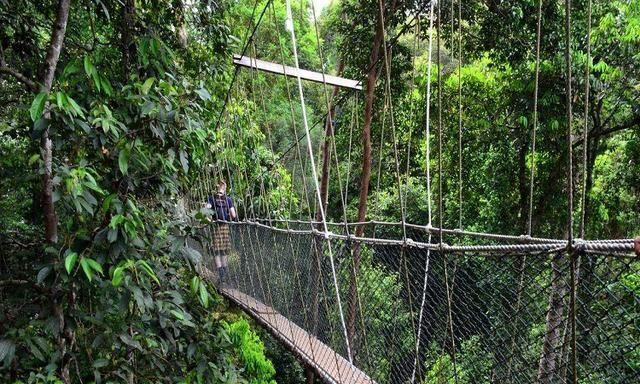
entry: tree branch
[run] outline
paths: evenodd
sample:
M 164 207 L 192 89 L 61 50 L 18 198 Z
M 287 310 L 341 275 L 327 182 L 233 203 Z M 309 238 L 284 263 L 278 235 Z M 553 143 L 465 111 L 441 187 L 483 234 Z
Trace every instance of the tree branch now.
M 29 90 L 33 92 L 37 92 L 39 87 L 36 83 L 23 74 L 16 70 L 12 68 L 5 66 L 0 66 L 0 74 L 6 74 L 11 76 L 26 85 Z
M 630 120 L 624 123 L 608 128 L 609 129 L 595 130 L 593 129 L 589 131 L 589 136 L 590 138 L 594 136 L 600 137 L 608 135 L 616 132 L 635 127 L 636 126 L 640 126 L 640 115 L 634 115 Z M 573 142 L 573 146 L 578 146 L 582 144 L 583 140 L 582 136 Z
M 635 115 L 631 120 L 616 126 L 612 127 L 611 127 L 600 132 L 600 136 L 602 136 L 610 134 L 619 131 L 631 128 L 640 125 L 640 115 Z

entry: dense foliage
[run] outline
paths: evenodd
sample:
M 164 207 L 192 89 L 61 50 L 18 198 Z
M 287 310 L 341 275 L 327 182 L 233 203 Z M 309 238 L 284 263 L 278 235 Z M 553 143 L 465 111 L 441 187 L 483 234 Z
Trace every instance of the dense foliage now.
M 0 229 L 3 251 L 0 284 L 0 381 L 33 383 L 48 382 L 234 382 L 269 383 L 276 371 L 265 357 L 262 344 L 245 321 L 227 312 L 224 302 L 195 270 L 203 255 L 186 244 L 187 235 L 197 235 L 198 220 L 178 215 L 177 197 L 190 185 L 210 148 L 218 105 L 211 94 L 221 94 L 225 84 L 228 50 L 235 44 L 225 19 L 227 3 L 207 4 L 185 7 L 182 1 L 141 2 L 63 1 L 1 3 L 0 8 L 3 77 L 0 133 L 2 172 Z M 46 171 L 47 161 L 52 163 L 53 198 L 58 224 L 57 240 L 43 235 L 40 174 Z M 42 59 L 60 33 L 60 13 L 69 12 L 54 80 L 48 90 L 38 71 L 52 63 Z M 38 149 L 45 132 L 53 143 L 53 158 Z M 22 85 L 10 71 L 22 73 Z

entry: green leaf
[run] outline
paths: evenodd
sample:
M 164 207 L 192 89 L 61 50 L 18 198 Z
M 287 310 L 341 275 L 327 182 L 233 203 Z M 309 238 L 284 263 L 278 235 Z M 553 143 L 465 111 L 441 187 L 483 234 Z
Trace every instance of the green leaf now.
M 148 263 L 144 260 L 140 260 L 137 262 L 146 273 L 159 285 L 160 285 L 159 279 L 157 277 L 155 273 Z
M 184 172 L 187 173 L 189 169 L 189 163 L 188 159 L 187 154 L 184 150 L 180 150 L 179 156 L 180 162 L 182 166 Z
M 103 274 L 103 269 L 101 265 L 96 261 L 92 259 L 88 258 L 83 258 L 86 259 L 89 265 L 92 269 L 100 274 Z
M 47 98 L 47 92 L 41 92 L 35 97 L 29 110 L 31 118 L 33 122 L 37 121 L 41 116 L 44 110 L 45 103 Z
M 108 211 L 111 205 L 112 201 L 116 198 L 117 198 L 117 194 L 114 193 L 114 194 L 109 195 L 108 197 L 104 199 L 103 203 L 102 208 L 105 212 Z
M 98 359 L 93 362 L 92 366 L 97 369 L 100 368 L 107 366 L 109 364 L 109 360 L 105 359 Z
M 67 95 L 66 98 L 69 103 L 71 110 L 74 115 L 78 115 L 82 117 L 84 117 L 84 114 L 82 109 L 71 97 Z
M 122 267 L 118 267 L 114 269 L 112 280 L 112 285 L 115 286 L 119 286 L 121 283 L 124 277 L 124 268 Z
M 155 81 L 155 77 L 150 77 L 145 81 L 141 87 L 141 92 L 144 94 L 142 95 L 147 95 L 150 89 Z
M 208 308 L 209 302 L 209 294 L 206 288 L 206 285 L 201 280 L 199 287 L 199 297 L 201 302 L 205 308 Z
M 64 93 L 59 91 L 57 92 L 56 93 L 56 103 L 59 109 L 61 110 L 65 110 L 66 105 L 65 100 L 66 99 Z
M 192 293 L 196 294 L 198 290 L 199 286 L 200 280 L 198 276 L 194 276 L 191 281 L 191 289 Z
M 84 59 L 84 66 L 85 72 L 87 75 L 88 76 L 92 76 L 92 74 L 96 71 L 89 57 L 90 56 L 85 56 Z
M 120 334 L 119 337 L 121 341 L 127 345 L 142 351 L 142 347 L 139 342 L 135 340 L 130 336 L 126 334 Z
M 108 233 L 107 238 L 110 243 L 112 243 L 116 241 L 118 236 L 118 230 L 116 229 L 109 229 Z
M 123 175 L 127 175 L 128 173 L 128 163 L 130 156 L 130 151 L 129 149 L 125 147 L 119 152 L 118 161 L 119 168 Z
M 50 273 L 52 269 L 51 266 L 46 266 L 41 269 L 40 270 L 37 275 L 37 284 L 41 284 L 48 276 Z
M 63 71 L 63 76 L 65 77 L 67 76 L 78 72 L 78 68 L 75 63 L 76 62 L 69 62 L 71 63 L 67 64 Z
M 70 274 L 74 267 L 78 256 L 79 255 L 75 252 L 71 252 L 66 256 L 65 261 L 65 268 L 68 274 Z
M 26 342 L 32 355 L 37 359 L 41 361 L 46 361 L 46 359 L 42 352 L 38 349 L 38 347 L 30 340 L 28 338 Z
M 144 116 L 149 114 L 156 109 L 156 105 L 155 103 L 150 101 L 147 101 L 142 105 L 141 110 L 141 114 Z
M 169 311 L 179 320 L 184 320 L 185 318 L 183 313 L 173 309 Z
M 113 89 L 109 81 L 109 80 L 104 77 L 101 77 L 100 80 L 103 89 L 106 95 L 111 96 L 113 93 Z
M 40 154 L 35 154 L 31 156 L 28 161 L 28 165 L 30 165 L 30 166 L 36 163 L 40 158 Z
M 98 71 L 94 71 L 91 76 L 92 79 L 95 85 L 99 93 L 101 89 L 101 84 L 100 77 L 97 72 Z
M 209 92 L 203 87 L 195 91 L 203 101 L 206 101 L 212 98 Z
M 87 258 L 82 257 L 80 261 L 80 264 L 88 280 L 91 282 L 93 277 L 93 271 Z

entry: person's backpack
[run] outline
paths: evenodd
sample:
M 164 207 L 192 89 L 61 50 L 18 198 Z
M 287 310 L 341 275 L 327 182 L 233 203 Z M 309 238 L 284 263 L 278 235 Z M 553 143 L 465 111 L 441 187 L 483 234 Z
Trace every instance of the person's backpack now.
M 218 220 L 223 220 L 227 221 L 230 219 L 229 206 L 228 200 L 226 195 L 221 193 L 216 193 L 212 199 L 212 208 L 215 213 L 215 218 Z

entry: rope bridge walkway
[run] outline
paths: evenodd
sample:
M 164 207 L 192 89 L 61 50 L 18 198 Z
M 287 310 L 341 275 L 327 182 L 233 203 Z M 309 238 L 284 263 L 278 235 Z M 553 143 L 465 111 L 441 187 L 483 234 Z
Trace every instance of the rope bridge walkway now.
M 567 49 L 567 212 L 566 239 L 533 237 L 534 196 L 542 1 L 538 0 L 535 81 L 529 189 L 526 233 L 520 236 L 465 230 L 464 226 L 461 73 L 462 52 L 461 13 L 462 2 L 458 2 L 458 41 L 451 40 L 450 54 L 457 54 L 458 76 L 457 203 L 444 210 L 442 92 L 437 96 L 437 169 L 432 171 L 431 81 L 426 82 L 424 109 L 426 119 L 416 118 L 415 131 L 424 132 L 424 151 L 411 148 L 411 138 L 400 147 L 396 133 L 391 82 L 391 49 L 403 33 L 414 28 L 414 37 L 421 36 L 419 15 L 428 15 L 427 79 L 431 79 L 433 46 L 436 69 L 440 67 L 440 42 L 441 2 L 423 1 L 421 9 L 386 43 L 386 28 L 382 28 L 381 56 L 369 68 L 384 74 L 384 103 L 377 126 L 380 146 L 375 191 L 380 192 L 382 156 L 388 156 L 393 166 L 389 171 L 397 183 L 396 199 L 400 222 L 366 221 L 368 191 L 352 191 L 352 141 L 357 141 L 360 82 L 300 69 L 290 1 L 286 0 L 286 26 L 291 44 L 288 53 L 277 35 L 281 64 L 258 60 L 254 36 L 264 17 L 272 23 L 270 31 L 279 32 L 275 1 L 268 0 L 240 54 L 234 57 L 236 68 L 218 122 L 215 143 L 198 180 L 185 199 L 186 209 L 200 212 L 201 231 L 189 243 L 203 254 L 204 272 L 217 269 L 213 259 L 228 258 L 228 280 L 219 286 L 220 292 L 260 323 L 328 383 L 579 383 L 631 383 L 640 381 L 640 264 L 637 253 L 640 245 L 632 239 L 585 240 L 586 172 L 582 172 L 581 193 L 574 193 L 572 121 L 571 56 Z M 228 156 L 217 155 L 234 153 L 233 140 L 242 140 L 258 118 L 267 116 L 264 87 L 285 92 L 290 106 L 293 144 L 272 160 L 273 168 L 262 170 L 250 142 L 237 157 L 245 159 L 231 164 Z M 322 84 L 327 113 L 319 121 L 325 128 L 321 152 L 321 167 L 317 167 L 311 131 L 316 125 L 308 121 L 303 80 Z M 222 178 L 229 181 L 240 221 L 212 221 L 212 210 L 204 208 Z M 410 178 L 425 180 L 426 209 L 407 206 Z M 374 189 L 365 167 L 374 162 L 363 138 L 361 185 Z M 270 120 L 259 122 L 271 152 L 275 154 Z M 457 207 L 457 229 L 444 228 L 444 214 Z M 358 220 L 351 220 L 349 198 L 359 193 Z M 336 191 L 340 208 L 328 213 L 328 190 Z M 570 47 L 570 1 L 566 7 L 565 47 Z M 426 224 L 412 224 L 407 219 L 408 210 L 419 211 Z M 336 133 L 348 148 L 345 159 L 338 160 Z M 425 169 L 412 173 L 409 159 L 417 157 Z M 379 1 L 379 20 L 384 27 L 384 5 Z M 336 116 L 336 104 L 352 113 Z M 220 254 L 220 233 L 229 245 Z M 451 31 L 454 36 L 454 5 L 451 1 Z M 580 195 L 580 209 L 574 209 L 573 195 Z M 317 42 L 321 41 L 311 1 Z M 442 88 L 442 73 L 438 69 L 437 90 Z M 432 173 L 438 176 L 435 190 L 432 194 Z M 586 169 L 586 149 L 582 155 L 582 170 Z M 320 63 L 324 63 L 322 49 L 318 46 Z M 233 90 L 241 80 L 246 88 Z M 332 97 L 326 92 L 329 84 L 334 90 Z M 285 55 L 294 61 L 285 66 Z M 582 143 L 588 142 L 584 128 Z
M 640 305 L 637 282 L 629 280 L 640 273 L 640 263 L 633 257 L 590 249 L 606 244 L 616 244 L 615 249 L 631 248 L 628 242 L 591 242 L 583 244 L 585 251 L 581 256 L 580 277 L 572 290 L 570 258 L 566 255 L 566 244 L 533 242 L 546 250 L 530 251 L 526 244 L 514 243 L 502 252 L 478 248 L 473 251 L 432 251 L 419 245 L 390 243 L 384 238 L 353 239 L 336 233 L 327 239 L 298 223 L 289 223 L 290 229 L 253 222 L 229 223 L 233 248 L 229 262 L 229 282 L 220 290 L 226 297 L 241 307 L 329 383 L 496 382 L 502 383 L 565 382 L 571 374 L 571 292 L 577 291 L 576 344 L 580 358 L 577 367 L 580 377 L 587 382 L 628 383 L 638 380 L 640 367 L 630 364 L 640 350 L 637 324 Z M 369 232 L 386 232 L 390 236 L 399 228 L 391 224 L 369 224 Z M 355 276 L 353 251 L 359 244 L 362 256 Z M 330 242 L 334 250 L 335 276 L 327 252 Z M 427 239 L 427 230 L 413 232 L 415 239 Z M 354 277 L 356 290 L 349 291 Z M 207 261 L 209 268 L 214 270 L 213 261 Z M 343 300 L 341 314 L 338 297 Z
M 252 297 L 233 288 L 222 288 L 221 291 L 225 297 L 231 300 L 242 308 L 288 347 L 292 351 L 330 383 L 347 383 L 369 384 L 374 382 L 347 360 L 338 354 L 330 347 L 275 310 Z

